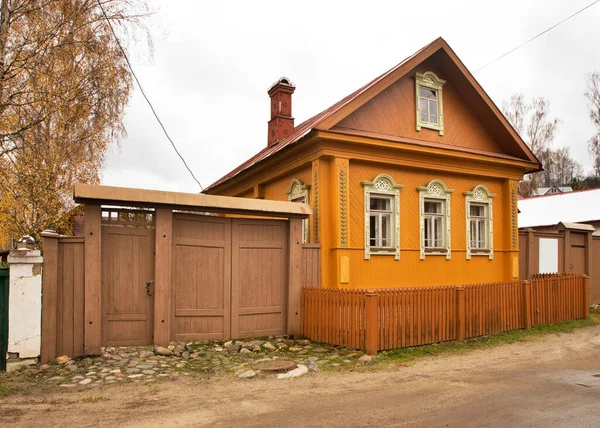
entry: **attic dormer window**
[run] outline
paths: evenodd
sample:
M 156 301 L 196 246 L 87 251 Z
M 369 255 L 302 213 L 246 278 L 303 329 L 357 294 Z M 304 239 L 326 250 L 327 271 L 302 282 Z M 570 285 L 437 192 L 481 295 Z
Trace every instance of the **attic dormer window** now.
M 434 73 L 429 71 L 423 74 L 417 73 L 415 78 L 416 84 L 416 128 L 419 132 L 422 127 L 439 131 L 439 135 L 443 135 L 443 114 L 442 91 L 442 86 L 446 81 L 440 78 Z

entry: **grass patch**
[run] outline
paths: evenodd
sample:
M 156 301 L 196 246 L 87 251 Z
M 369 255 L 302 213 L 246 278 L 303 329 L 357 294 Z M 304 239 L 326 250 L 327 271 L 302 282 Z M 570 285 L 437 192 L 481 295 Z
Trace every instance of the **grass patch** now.
M 543 336 L 549 334 L 568 333 L 578 328 L 593 326 L 600 324 L 600 311 L 592 308 L 587 319 L 563 322 L 549 325 L 539 325 L 527 330 L 517 330 L 504 332 L 486 336 L 466 339 L 462 342 L 450 342 L 398 349 L 382 352 L 378 355 L 377 359 L 383 361 L 392 361 L 400 363 L 409 363 L 416 359 L 429 356 L 455 354 L 478 349 L 490 348 L 506 344 L 524 341 Z
M 2 398 L 8 395 L 12 392 L 12 388 L 5 382 L 1 380 L 0 381 L 0 398 Z
M 104 400 L 108 400 L 108 399 L 101 395 L 97 396 L 89 396 L 82 399 L 82 403 L 94 403 L 99 402 Z

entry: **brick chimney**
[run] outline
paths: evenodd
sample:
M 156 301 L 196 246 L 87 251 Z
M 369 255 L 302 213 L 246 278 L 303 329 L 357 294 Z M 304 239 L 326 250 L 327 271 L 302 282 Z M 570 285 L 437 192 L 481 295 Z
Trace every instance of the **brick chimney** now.
M 268 125 L 268 146 L 275 144 L 291 135 L 294 130 L 294 119 L 292 116 L 292 95 L 295 90 L 295 86 L 287 77 L 282 77 L 270 87 L 268 91 L 271 101 L 271 116 Z

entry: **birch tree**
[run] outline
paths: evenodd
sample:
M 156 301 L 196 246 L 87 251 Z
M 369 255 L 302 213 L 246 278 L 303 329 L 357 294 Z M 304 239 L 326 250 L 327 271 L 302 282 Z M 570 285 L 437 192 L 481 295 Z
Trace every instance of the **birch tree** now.
M 129 0 L 1 0 L 0 11 L 0 176 L 0 247 L 7 239 L 26 234 L 37 236 L 44 228 L 65 229 L 65 212 L 72 208 L 71 193 L 75 182 L 98 183 L 107 148 L 125 135 L 123 120 L 124 109 L 130 99 L 133 83 L 125 58 L 108 24 L 107 17 L 121 38 L 130 43 L 142 37 L 149 42 L 149 34 L 143 23 L 149 9 L 143 1 Z
M 520 135 L 543 166 L 551 160 L 553 155 L 552 144 L 557 133 L 560 123 L 559 118 L 550 118 L 550 102 L 546 99 L 542 97 L 534 98 L 531 103 L 527 103 L 522 94 L 513 94 L 508 101 L 503 102 L 502 109 L 504 114 L 514 128 Z M 528 175 L 519 186 L 520 194 L 526 197 L 530 195 L 532 190 L 536 189 L 540 186 L 546 185 L 544 172 L 533 173 Z
M 595 127 L 595 133 L 588 142 L 588 150 L 594 161 L 594 172 L 595 176 L 600 176 L 600 72 L 594 71 L 587 76 L 587 90 L 585 95 L 588 100 L 589 115 Z

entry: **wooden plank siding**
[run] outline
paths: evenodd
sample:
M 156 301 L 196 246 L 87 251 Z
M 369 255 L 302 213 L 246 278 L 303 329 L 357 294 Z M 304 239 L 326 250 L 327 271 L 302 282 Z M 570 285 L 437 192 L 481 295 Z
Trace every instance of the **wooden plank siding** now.
M 586 292 L 588 277 L 580 274 L 559 274 L 555 275 L 540 275 L 530 281 L 513 281 L 460 286 L 407 288 L 372 290 L 329 289 L 306 287 L 303 294 L 303 335 L 314 341 L 357 349 L 369 349 L 369 342 L 376 341 L 378 350 L 386 350 L 423 345 L 520 329 L 541 324 L 549 324 L 587 317 Z M 374 309 L 370 310 L 366 300 L 377 299 Z M 378 319 L 375 323 L 367 321 L 374 316 Z
M 303 244 L 302 253 L 302 260 L 301 264 L 302 268 L 302 278 L 301 282 L 304 286 L 321 287 L 320 276 L 320 250 L 321 246 L 318 244 Z
M 506 225 L 511 223 L 511 218 L 506 216 L 505 204 L 510 203 L 510 196 L 506 194 L 505 180 L 410 169 L 389 165 L 351 161 L 348 184 L 349 194 L 349 244 L 347 248 L 332 246 L 327 287 L 338 284 L 339 259 L 344 256 L 349 258 L 350 274 L 350 284 L 337 286 L 351 288 L 387 288 L 419 286 L 441 286 L 451 284 L 476 283 L 486 281 L 502 281 L 512 277 L 512 258 L 519 255 L 513 250 L 505 232 Z M 365 232 L 364 181 L 370 181 L 382 173 L 390 175 L 396 183 L 404 186 L 400 191 L 400 261 L 386 255 L 373 255 L 367 261 L 364 254 Z M 450 197 L 451 250 L 451 261 L 446 260 L 445 256 L 429 255 L 420 260 L 420 214 L 418 186 L 425 186 L 434 178 L 442 180 L 447 187 L 454 190 Z M 466 218 L 464 193 L 481 184 L 485 185 L 491 193 L 496 195 L 493 199 L 493 241 L 494 255 L 492 261 L 486 256 L 473 256 L 468 261 L 466 257 Z M 324 247 L 331 242 L 324 239 Z
M 84 355 L 84 260 L 85 250 L 83 237 L 60 237 L 55 234 L 45 234 L 43 238 L 44 258 L 44 267 L 42 279 L 42 333 L 41 362 L 46 363 L 61 355 L 76 357 Z
M 463 97 L 454 80 L 448 80 L 443 86 L 443 96 L 444 134 L 440 136 L 438 131 L 424 128 L 417 132 L 415 125 L 415 84 L 414 73 L 410 73 L 397 81 L 337 124 L 332 129 L 346 129 L 355 131 L 365 131 L 379 135 L 398 136 L 431 142 L 438 142 L 446 145 L 495 153 L 504 153 L 505 149 L 496 141 L 493 134 L 489 132 L 480 118 L 465 102 Z M 441 79 L 446 79 L 445 71 L 439 68 L 435 56 L 421 64 L 412 71 L 423 73 L 433 70 Z

